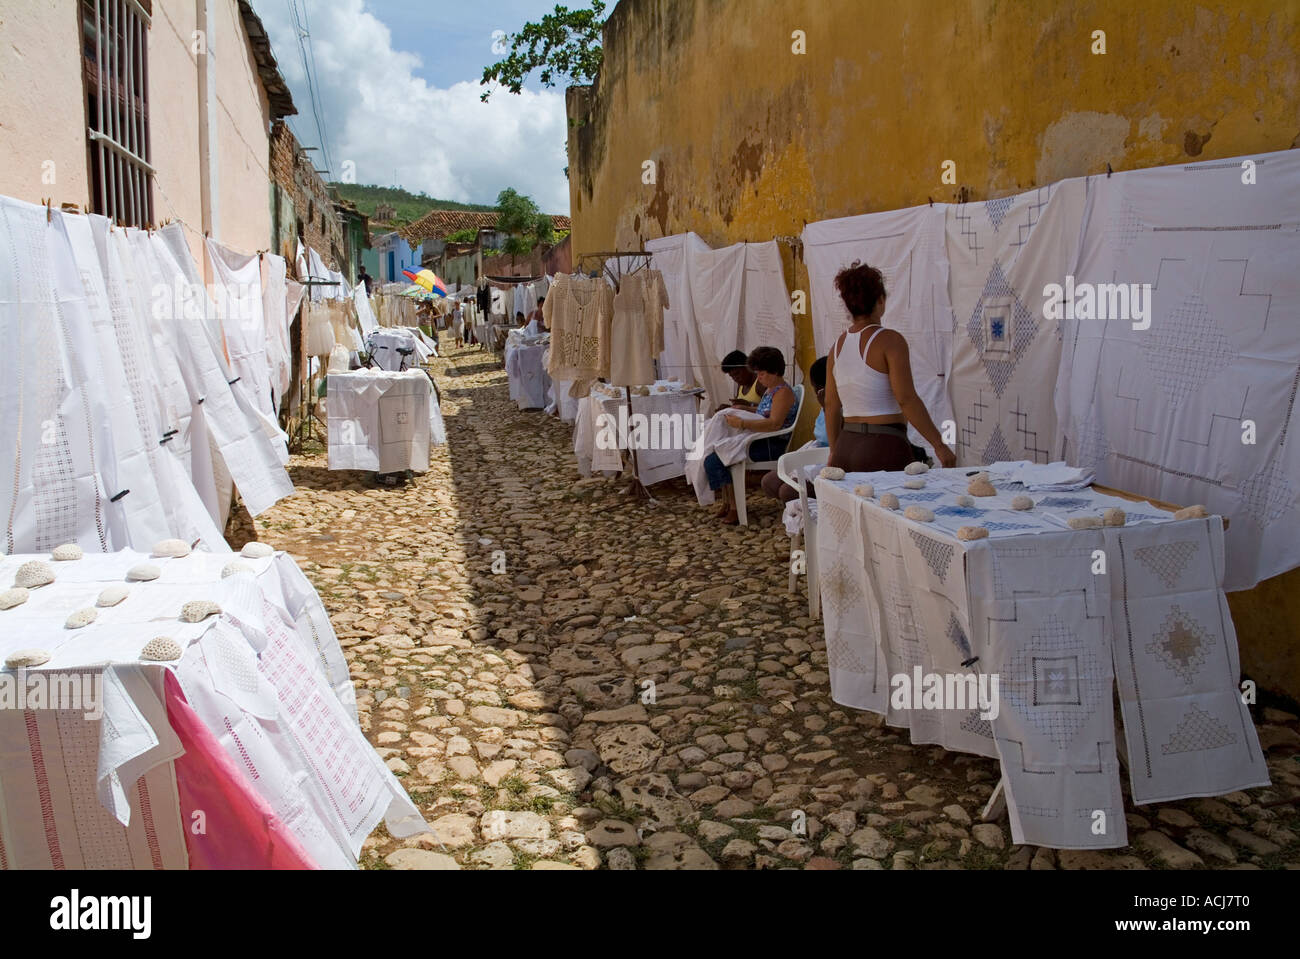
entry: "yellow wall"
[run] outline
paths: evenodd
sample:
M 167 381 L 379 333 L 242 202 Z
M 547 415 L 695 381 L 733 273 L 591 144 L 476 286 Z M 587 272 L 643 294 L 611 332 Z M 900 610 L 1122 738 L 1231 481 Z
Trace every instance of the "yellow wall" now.
M 1234 0 L 1227 2 L 1096 0 L 621 0 L 605 29 L 603 71 L 593 87 L 568 91 L 571 206 L 574 252 L 639 248 L 645 239 L 692 230 L 714 245 L 799 234 L 806 222 L 941 201 L 994 198 L 1072 176 L 1168 164 L 1300 147 L 1300 0 Z M 1232 599 L 1245 664 L 1261 683 L 1300 697 L 1300 613 L 1300 571 Z M 798 362 L 805 370 L 814 358 L 809 317 L 797 323 Z M 792 289 L 806 289 L 806 272 L 786 246 L 786 278 Z M 945 159 L 956 163 L 956 185 L 940 182 Z M 1106 54 L 1091 53 L 1097 29 L 1105 31 Z M 655 161 L 656 183 L 642 183 L 644 162 Z M 806 54 L 792 53 L 796 29 L 806 36 Z

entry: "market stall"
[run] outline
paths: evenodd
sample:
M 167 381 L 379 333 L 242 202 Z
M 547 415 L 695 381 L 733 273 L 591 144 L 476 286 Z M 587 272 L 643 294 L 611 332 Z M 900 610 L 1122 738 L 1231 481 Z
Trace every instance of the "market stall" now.
M 330 373 L 328 379 L 328 463 L 331 470 L 356 469 L 388 474 L 406 471 L 424 472 L 429 468 L 429 446 L 445 444 L 446 436 L 438 399 L 429 376 L 420 369 L 398 372 L 364 369 L 342 373 Z
M 699 433 L 698 406 L 699 390 L 686 390 L 678 381 L 658 381 L 651 386 L 629 390 L 601 384 L 594 384 L 589 395 L 579 401 L 574 433 L 574 452 L 582 475 L 600 472 L 613 476 L 623 469 L 623 453 L 636 453 L 637 477 L 645 486 L 686 475 L 686 457 Z
M 520 409 L 541 409 L 547 405 L 547 398 L 551 389 L 551 380 L 545 369 L 544 359 L 549 347 L 549 335 L 529 336 L 517 330 L 512 330 L 507 338 L 504 355 L 510 398 L 517 403 Z
M 1236 636 L 1223 590 L 1224 542 L 1222 520 L 1215 516 L 1173 514 L 1149 504 L 1109 496 L 1089 487 L 1040 491 L 994 464 L 986 475 L 1000 482 L 972 489 L 971 470 L 858 474 L 816 480 L 819 578 L 833 699 L 846 706 L 880 713 L 890 724 L 909 729 L 912 740 L 999 759 L 1014 842 L 1061 848 L 1111 848 L 1128 843 L 1111 700 L 1118 684 L 1132 797 L 1139 804 L 1224 794 L 1270 782 L 1251 718 L 1241 700 Z M 949 701 L 958 691 L 992 693 L 994 708 L 979 700 Z M 920 694 L 932 675 L 941 693 L 932 701 Z
M 355 868 L 363 840 L 382 821 L 394 836 L 428 831 L 415 807 L 360 731 L 347 665 L 320 598 L 290 558 L 254 543 L 242 556 L 194 551 L 172 540 L 150 554 L 126 550 L 56 562 L 49 553 L 0 556 L 0 584 L 30 583 L 22 602 L 0 609 L 0 702 L 0 831 L 0 868 Z

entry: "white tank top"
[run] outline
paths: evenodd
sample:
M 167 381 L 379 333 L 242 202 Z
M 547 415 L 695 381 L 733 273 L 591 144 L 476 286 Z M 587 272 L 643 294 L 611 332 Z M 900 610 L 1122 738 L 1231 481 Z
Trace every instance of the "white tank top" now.
M 901 409 L 892 391 L 889 376 L 873 369 L 864 361 L 874 337 L 883 331 L 883 327 L 876 328 L 864 347 L 860 347 L 861 334 L 871 327 L 867 327 L 855 334 L 846 334 L 836 357 L 834 375 L 844 418 L 901 414 Z

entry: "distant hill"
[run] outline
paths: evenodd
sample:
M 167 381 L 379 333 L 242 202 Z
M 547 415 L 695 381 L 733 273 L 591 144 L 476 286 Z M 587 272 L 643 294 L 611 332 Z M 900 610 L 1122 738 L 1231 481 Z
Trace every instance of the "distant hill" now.
M 397 215 L 387 223 L 393 226 L 403 225 L 413 222 L 434 209 L 485 212 L 494 212 L 496 208 L 489 205 L 460 203 L 434 198 L 422 193 L 416 194 L 401 188 L 331 182 L 330 187 L 335 190 L 340 198 L 355 204 L 360 211 L 372 219 L 372 227 L 376 205 L 384 203 L 394 208 Z

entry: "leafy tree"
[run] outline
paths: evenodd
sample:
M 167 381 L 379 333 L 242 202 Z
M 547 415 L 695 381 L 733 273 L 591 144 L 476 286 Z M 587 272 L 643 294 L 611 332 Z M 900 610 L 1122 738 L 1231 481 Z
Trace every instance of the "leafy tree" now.
M 446 243 L 472 243 L 476 240 L 478 233 L 477 229 L 470 228 L 467 228 L 450 233 L 446 238 Z
M 510 235 L 502 251 L 512 256 L 526 256 L 539 245 L 551 245 L 556 241 L 552 218 L 541 213 L 537 205 L 530 197 L 520 194 L 511 187 L 501 191 L 497 199 L 499 213 L 496 227 L 499 231 Z
M 540 82 L 547 87 L 555 86 L 557 80 L 566 79 L 577 82 L 589 82 L 595 78 L 603 59 L 601 44 L 606 4 L 603 0 L 591 0 L 593 8 L 572 10 L 560 5 L 538 22 L 525 24 L 519 32 L 506 37 L 510 45 L 510 55 L 484 69 L 481 85 L 499 81 L 512 93 L 519 95 L 528 76 L 535 70 L 540 70 Z M 488 102 L 492 91 L 488 90 L 481 94 L 481 101 Z
M 497 200 L 498 215 L 497 230 L 514 235 L 522 235 L 534 232 L 541 210 L 530 197 L 521 194 L 512 188 L 506 188 L 499 193 Z

